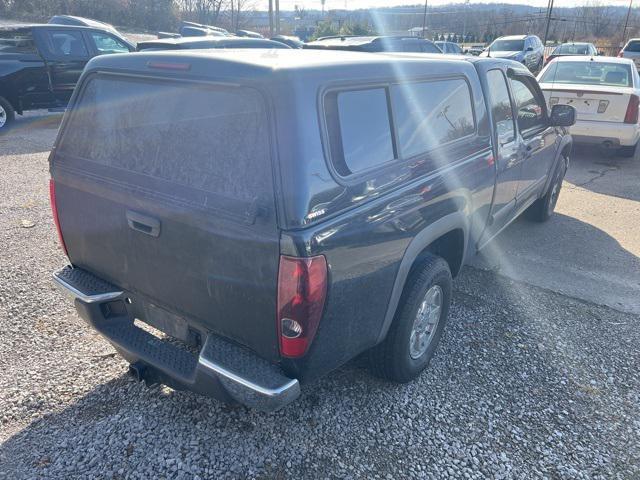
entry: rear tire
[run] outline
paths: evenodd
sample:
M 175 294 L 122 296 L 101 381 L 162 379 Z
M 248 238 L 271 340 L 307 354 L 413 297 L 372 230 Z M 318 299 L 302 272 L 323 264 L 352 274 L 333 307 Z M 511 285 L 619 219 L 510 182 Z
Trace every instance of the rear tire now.
M 404 383 L 414 379 L 427 367 L 441 338 L 447 319 L 451 299 L 452 277 L 447 261 L 429 253 L 424 259 L 419 270 L 412 274 L 408 280 L 395 316 L 384 341 L 369 352 L 370 369 L 378 376 L 394 382 Z
M 563 160 L 563 164 L 558 166 L 548 190 L 545 195 L 534 202 L 526 211 L 526 215 L 530 220 L 538 222 L 546 222 L 553 214 L 558 200 L 564 177 L 566 173 L 568 162 L 566 156 Z
M 0 133 L 4 132 L 9 129 L 15 118 L 15 112 L 13 108 L 9 102 L 4 98 L 0 96 Z
M 635 144 L 630 146 L 623 146 L 618 149 L 618 156 L 626 158 L 631 158 L 635 156 L 636 151 L 638 143 Z

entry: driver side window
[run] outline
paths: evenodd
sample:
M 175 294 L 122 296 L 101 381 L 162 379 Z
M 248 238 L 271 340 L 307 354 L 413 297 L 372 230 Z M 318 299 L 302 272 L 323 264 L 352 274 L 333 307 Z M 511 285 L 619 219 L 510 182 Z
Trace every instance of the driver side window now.
M 533 87 L 530 80 L 526 77 L 513 77 L 510 79 L 515 102 L 517 107 L 517 120 L 518 128 L 522 134 L 526 137 L 526 133 L 531 130 L 537 130 L 546 126 L 546 122 L 544 102 L 538 95 L 537 91 Z

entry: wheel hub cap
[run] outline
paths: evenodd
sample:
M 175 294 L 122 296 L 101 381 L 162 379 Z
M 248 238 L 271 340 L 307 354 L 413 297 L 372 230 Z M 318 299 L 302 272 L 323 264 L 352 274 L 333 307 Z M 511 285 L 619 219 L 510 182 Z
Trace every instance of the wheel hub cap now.
M 440 318 L 442 309 L 443 297 L 442 288 L 438 285 L 433 285 L 426 293 L 415 317 L 409 343 L 410 356 L 414 359 L 421 357 L 427 350 L 435 334 Z
M 1 106 L 0 107 L 0 128 L 4 126 L 6 122 L 6 113 L 5 109 Z

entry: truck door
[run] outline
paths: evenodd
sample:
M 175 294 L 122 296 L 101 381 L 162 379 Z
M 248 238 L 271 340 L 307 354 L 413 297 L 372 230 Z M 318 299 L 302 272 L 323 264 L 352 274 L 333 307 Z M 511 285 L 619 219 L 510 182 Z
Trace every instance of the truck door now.
M 47 64 L 50 85 L 50 89 L 57 104 L 61 106 L 66 106 L 81 74 L 90 57 L 81 29 L 66 29 L 57 27 L 55 28 L 38 30 L 39 43 Z
M 510 82 L 512 93 L 517 110 L 517 124 L 522 146 L 523 163 L 520 180 L 518 185 L 517 200 L 518 206 L 537 196 L 544 185 L 555 155 L 557 134 L 554 128 L 550 127 L 544 98 L 533 77 L 526 74 L 510 74 Z
M 487 88 L 487 98 L 493 126 L 493 137 L 496 167 L 497 171 L 493 203 L 489 223 L 483 238 L 488 239 L 500 230 L 511 218 L 515 209 L 517 189 L 522 168 L 522 155 L 514 117 L 514 112 L 505 74 L 499 69 L 493 69 L 486 72 Z
M 49 105 L 52 102 L 45 62 L 39 53 L 34 39 L 31 27 L 4 28 L 0 30 L 0 52 L 4 61 L 2 73 L 3 86 L 1 95 L 4 96 L 16 105 L 21 106 L 23 110 Z

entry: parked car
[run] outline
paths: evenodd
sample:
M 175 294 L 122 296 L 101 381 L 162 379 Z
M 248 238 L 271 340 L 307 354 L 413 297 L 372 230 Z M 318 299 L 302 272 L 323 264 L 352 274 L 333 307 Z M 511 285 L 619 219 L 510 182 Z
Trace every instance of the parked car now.
M 246 30 L 236 30 L 236 35 L 240 37 L 258 38 L 260 39 L 264 38 L 263 35 L 257 32 Z
M 107 30 L 121 38 L 124 36 L 112 25 L 108 23 L 83 17 L 68 15 L 55 15 L 49 19 L 48 24 L 79 26 L 83 26 L 97 28 Z
M 463 52 L 459 45 L 453 42 L 443 41 L 434 41 L 435 45 L 445 54 L 458 54 L 462 55 Z
M 478 56 L 483 52 L 485 48 L 484 45 L 479 44 L 481 45 L 473 45 L 468 49 L 466 53 L 473 56 Z
M 129 52 L 136 50 L 132 44 L 112 31 L 99 28 L 45 24 L 10 26 L 0 28 L 0 131 L 8 127 L 14 119 L 16 113 L 20 114 L 29 110 L 47 108 L 64 108 L 86 63 L 93 57 L 104 54 Z
M 225 53 L 155 52 L 97 58 L 87 66 L 61 127 L 50 158 L 52 214 L 70 265 L 54 273 L 55 282 L 73 298 L 77 312 L 128 360 L 135 377 L 266 410 L 281 408 L 300 394 L 300 383 L 312 381 L 366 351 L 375 372 L 391 381 L 408 382 L 428 365 L 444 330 L 452 294 L 452 280 L 465 262 L 523 212 L 542 222 L 552 215 L 568 163 L 572 140 L 564 129 L 573 123 L 574 108 L 558 104 L 549 113 L 535 78 L 520 64 L 504 60 L 410 54 L 374 55 L 356 52 L 298 51 L 289 49 L 267 54 L 250 50 Z M 168 342 L 140 327 L 147 323 L 171 337 Z
M 407 36 L 329 36 L 310 42 L 304 44 L 303 48 L 308 49 L 343 50 L 353 51 L 376 52 L 390 51 L 391 52 L 412 52 L 435 53 L 442 53 L 442 51 L 431 41 L 415 37 Z
M 545 63 L 548 63 L 554 59 L 563 56 L 597 56 L 598 52 L 596 48 L 592 43 L 582 42 L 576 43 L 565 43 L 556 47 L 546 59 Z
M 280 42 L 264 39 L 260 39 L 244 37 L 238 37 L 214 36 L 212 37 L 206 37 L 168 38 L 139 42 L 137 45 L 137 51 L 163 50 L 205 49 L 256 48 L 279 49 L 287 49 L 291 48 Z
M 640 38 L 633 38 L 628 40 L 626 44 L 618 54 L 618 57 L 623 58 L 627 58 L 633 60 L 636 66 L 636 68 L 640 68 Z
M 232 36 L 227 30 L 223 28 L 210 25 L 200 24 L 193 22 L 183 21 L 180 27 L 179 31 L 179 35 L 183 37 L 214 36 Z
M 577 112 L 577 121 L 571 128 L 571 134 L 576 142 L 598 145 L 606 153 L 616 152 L 623 157 L 634 157 L 640 135 L 639 114 L 640 78 L 632 60 L 608 57 L 567 57 L 555 58 L 540 74 L 538 79 L 549 105 L 570 105 L 575 107 Z
M 271 40 L 283 43 L 291 48 L 298 49 L 303 48 L 304 43 L 296 36 L 291 36 L 277 35 L 273 37 L 272 36 Z
M 544 47 L 540 39 L 534 35 L 515 35 L 500 37 L 493 41 L 479 56 L 510 59 L 522 63 L 531 71 L 535 73 L 540 71 L 543 66 L 544 60 Z

